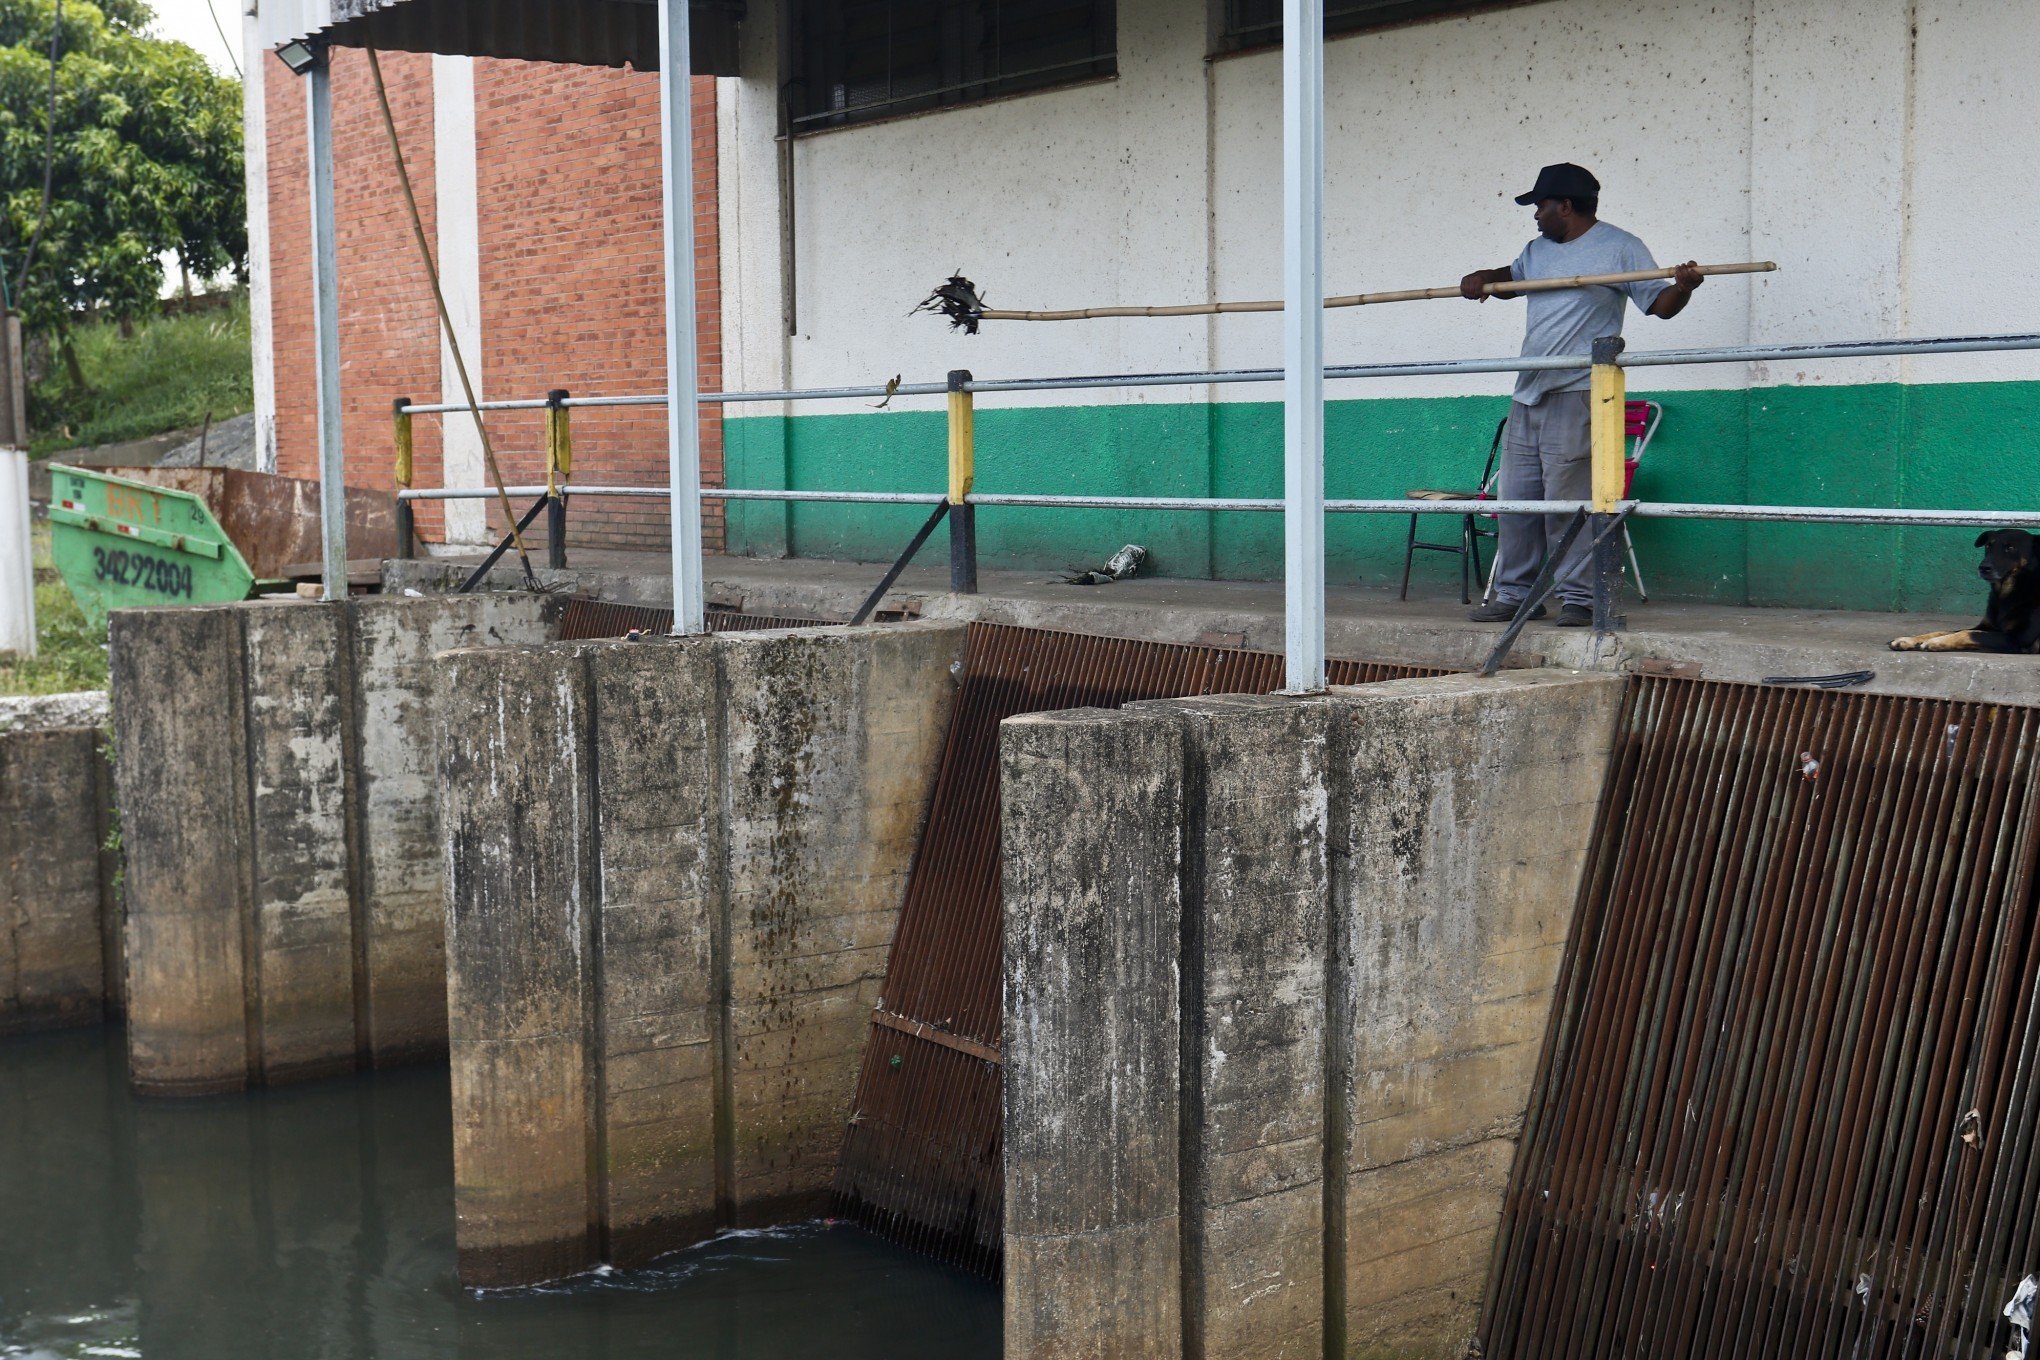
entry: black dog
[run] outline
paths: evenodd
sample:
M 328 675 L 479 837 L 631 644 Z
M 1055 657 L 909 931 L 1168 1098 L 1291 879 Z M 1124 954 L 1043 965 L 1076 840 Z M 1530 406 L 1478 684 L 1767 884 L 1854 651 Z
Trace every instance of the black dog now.
M 1897 638 L 1890 645 L 1892 650 L 1949 651 L 1978 651 L 1998 653 L 2040 653 L 2040 554 L 2035 536 L 2023 530 L 2008 529 L 1985 532 L 1975 542 L 1986 551 L 1978 572 L 1990 585 L 1990 595 L 1982 621 L 1972 628 Z

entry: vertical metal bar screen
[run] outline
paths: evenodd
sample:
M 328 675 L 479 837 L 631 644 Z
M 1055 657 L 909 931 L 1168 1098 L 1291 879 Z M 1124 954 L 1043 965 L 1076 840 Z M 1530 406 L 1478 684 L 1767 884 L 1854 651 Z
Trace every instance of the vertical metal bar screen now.
M 1480 1338 L 1483 1357 L 1979 1357 L 2003 1354 L 2010 1334 L 2001 1309 L 2027 1273 L 2039 1268 L 2040 1066 L 2034 886 L 2038 709 L 1644 677 L 1633 684 L 1493 1262 Z

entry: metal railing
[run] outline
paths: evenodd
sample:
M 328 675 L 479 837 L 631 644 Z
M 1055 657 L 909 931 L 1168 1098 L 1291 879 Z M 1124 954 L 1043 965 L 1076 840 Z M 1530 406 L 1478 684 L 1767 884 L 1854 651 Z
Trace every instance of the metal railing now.
M 1612 604 L 1619 567 L 1612 529 L 1628 518 L 1875 525 L 2040 528 L 2040 510 L 1745 505 L 1729 503 L 1647 501 L 1623 495 L 1624 415 L 1627 369 L 1669 366 L 1801 362 L 1938 354 L 2040 350 L 2040 332 L 1788 345 L 1750 345 L 1628 352 L 1619 338 L 1599 341 L 1589 356 L 1491 358 L 1326 366 L 1326 380 L 1585 370 L 1590 376 L 1592 495 L 1586 500 L 1482 500 L 1479 515 L 1573 515 L 1595 546 L 1595 629 L 1606 633 L 1622 626 Z M 888 586 L 942 516 L 949 516 L 952 590 L 976 592 L 975 511 L 978 507 L 1220 512 L 1281 512 L 1281 498 L 1050 495 L 975 492 L 974 404 L 976 395 L 1281 382 L 1283 369 L 1259 368 L 979 380 L 967 370 L 952 371 L 942 383 L 884 384 L 699 394 L 703 405 L 935 396 L 947 398 L 948 482 L 947 492 L 859 491 L 702 487 L 704 500 L 930 506 L 935 512 L 885 579 Z M 582 397 L 556 390 L 545 398 L 481 402 L 482 412 L 547 411 L 547 484 L 509 487 L 509 496 L 541 496 L 525 521 L 548 509 L 551 565 L 565 566 L 565 503 L 576 497 L 666 497 L 669 488 L 571 484 L 571 410 L 666 406 L 667 393 Z M 469 412 L 466 403 L 413 403 L 395 403 L 400 550 L 408 557 L 413 550 L 412 506 L 419 501 L 494 498 L 494 488 L 416 488 L 411 485 L 412 422 L 416 416 Z M 1466 515 L 1469 502 L 1380 499 L 1326 499 L 1324 510 L 1336 514 Z M 477 582 L 509 543 L 507 538 L 469 583 Z M 1550 587 L 1546 582 L 1524 603 L 1524 617 Z

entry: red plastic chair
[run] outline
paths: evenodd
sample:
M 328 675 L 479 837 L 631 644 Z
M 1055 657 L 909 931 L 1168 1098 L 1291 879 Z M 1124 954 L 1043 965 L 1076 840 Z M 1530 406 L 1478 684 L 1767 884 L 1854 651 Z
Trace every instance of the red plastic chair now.
M 1625 438 L 1630 442 L 1624 465 L 1625 474 L 1624 498 L 1631 498 L 1635 476 L 1643 456 L 1663 419 L 1663 408 L 1659 403 L 1646 399 L 1627 401 L 1625 407 Z M 1628 564 L 1640 601 L 1647 602 L 1648 596 L 1626 520 L 1623 525 L 1624 546 Z

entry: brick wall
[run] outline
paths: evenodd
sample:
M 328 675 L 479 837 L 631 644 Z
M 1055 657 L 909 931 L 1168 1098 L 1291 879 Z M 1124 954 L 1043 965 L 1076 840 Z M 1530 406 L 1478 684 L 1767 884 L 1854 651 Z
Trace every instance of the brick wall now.
M 662 391 L 665 382 L 657 77 L 628 71 L 483 60 L 475 70 L 483 348 L 480 380 L 488 397 L 534 397 L 558 387 L 583 395 Z M 392 488 L 390 401 L 399 395 L 427 401 L 441 396 L 438 319 L 390 161 L 365 55 L 342 48 L 333 53 L 342 374 L 347 481 L 354 486 Z M 304 86 L 278 67 L 267 88 L 278 471 L 315 477 L 317 460 Z M 655 408 L 575 414 L 576 481 L 652 485 L 665 483 L 665 416 Z M 694 91 L 701 386 L 714 391 L 721 379 L 714 81 L 700 77 Z M 382 62 L 427 236 L 436 242 L 432 58 L 392 52 Z M 663 548 L 668 541 L 663 501 L 584 501 L 573 507 L 571 543 L 593 547 Z M 536 414 L 495 415 L 490 426 L 505 476 L 513 483 L 543 481 L 542 427 Z M 441 419 L 416 421 L 416 484 L 442 485 Z M 721 413 L 711 407 L 701 420 L 705 482 L 721 483 Z M 722 548 L 722 507 L 712 503 L 703 513 L 709 550 Z M 419 532 L 431 542 L 444 538 L 437 506 L 420 506 Z

